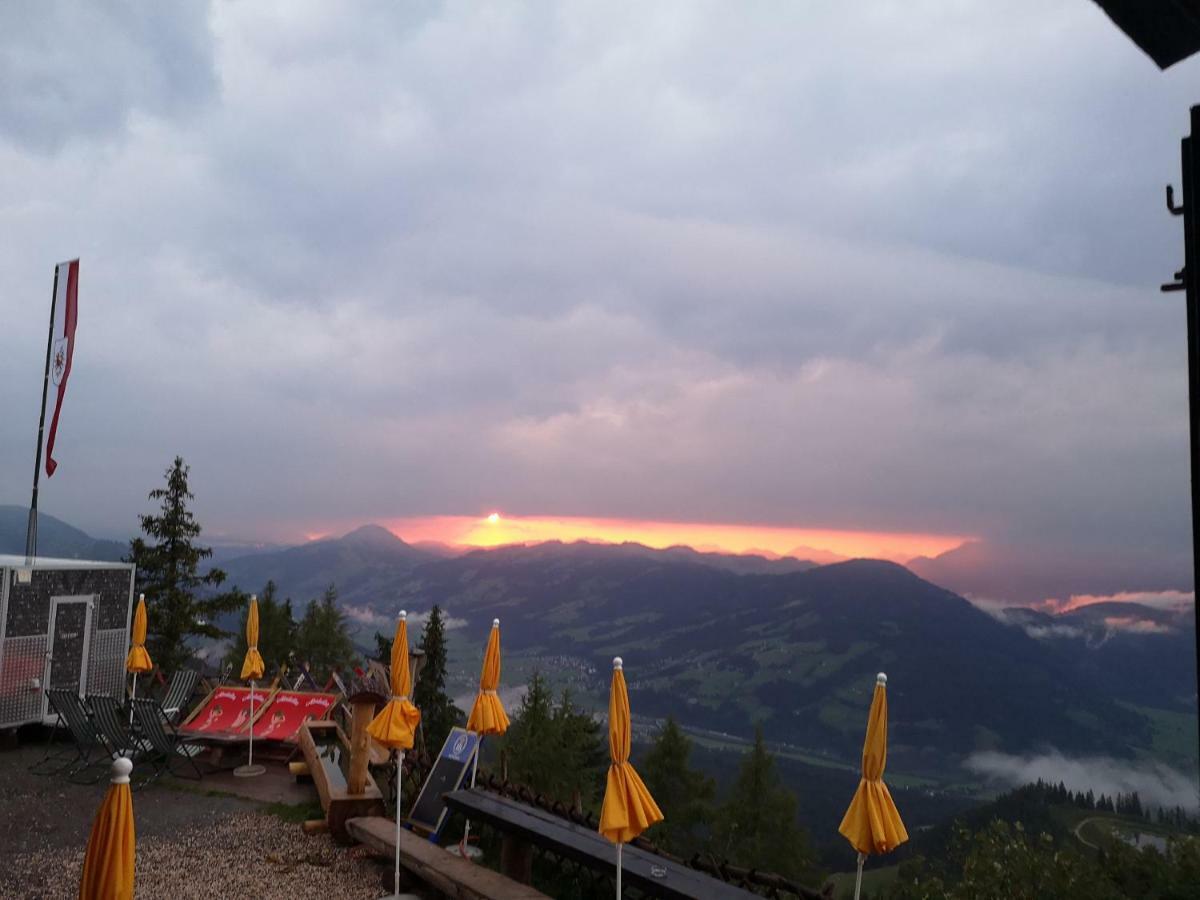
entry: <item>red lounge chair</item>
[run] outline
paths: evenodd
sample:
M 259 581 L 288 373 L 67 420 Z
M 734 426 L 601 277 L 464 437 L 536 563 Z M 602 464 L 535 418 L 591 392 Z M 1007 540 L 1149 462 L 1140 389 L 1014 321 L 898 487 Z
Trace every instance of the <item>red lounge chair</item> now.
M 178 728 L 179 733 L 189 738 L 230 742 L 248 740 L 251 722 L 250 713 L 250 688 L 239 686 L 217 686 L 209 695 Z M 256 688 L 254 694 L 253 721 L 257 722 L 271 703 L 276 691 L 272 689 Z
M 275 741 L 294 744 L 302 723 L 311 720 L 322 720 L 330 718 L 340 695 L 332 693 L 320 693 L 284 690 L 276 692 L 270 702 L 256 719 L 253 729 L 254 739 Z

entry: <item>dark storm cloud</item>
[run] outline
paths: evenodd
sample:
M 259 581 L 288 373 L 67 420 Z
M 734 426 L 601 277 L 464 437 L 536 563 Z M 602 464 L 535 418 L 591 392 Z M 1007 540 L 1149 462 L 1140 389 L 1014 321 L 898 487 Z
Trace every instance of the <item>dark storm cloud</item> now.
M 1173 177 L 1197 62 L 1160 74 L 1087 2 L 1008 4 L 782 4 L 748 8 L 716 3 L 518 6 L 364 4 L 353 9 L 227 4 L 175 13 L 101 16 L 86 30 L 65 13 L 28 14 L 0 34 L 0 191 L 6 307 L 2 392 L 16 423 L 0 433 L 0 490 L 10 503 L 24 500 L 44 327 L 42 308 L 54 260 L 84 257 L 79 356 L 62 432 L 63 465 L 46 494 L 47 509 L 107 534 L 126 529 L 173 452 L 192 461 L 201 516 L 214 530 L 245 535 L 294 534 L 326 520 L 481 511 L 946 531 L 1088 559 L 1125 551 L 1156 588 L 1187 545 L 1187 446 L 1181 304 L 1155 289 L 1180 263 L 1179 224 L 1162 211 L 1161 186 Z

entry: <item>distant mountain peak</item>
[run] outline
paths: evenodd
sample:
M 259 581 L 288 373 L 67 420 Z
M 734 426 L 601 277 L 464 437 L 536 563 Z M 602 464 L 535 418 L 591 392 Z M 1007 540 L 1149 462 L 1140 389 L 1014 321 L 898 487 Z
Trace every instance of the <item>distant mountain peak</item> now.
M 407 543 L 388 529 L 378 524 L 371 523 L 359 527 L 337 539 L 347 543 L 382 547 L 409 547 Z

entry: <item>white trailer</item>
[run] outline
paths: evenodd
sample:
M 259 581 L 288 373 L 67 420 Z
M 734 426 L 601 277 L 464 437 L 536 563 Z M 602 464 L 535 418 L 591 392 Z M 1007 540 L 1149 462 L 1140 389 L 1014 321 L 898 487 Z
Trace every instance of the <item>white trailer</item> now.
M 134 588 L 133 564 L 74 560 L 0 555 L 0 729 L 36 722 L 51 722 L 55 719 L 45 692 L 51 688 L 70 688 L 82 695 L 100 693 L 123 696 Z

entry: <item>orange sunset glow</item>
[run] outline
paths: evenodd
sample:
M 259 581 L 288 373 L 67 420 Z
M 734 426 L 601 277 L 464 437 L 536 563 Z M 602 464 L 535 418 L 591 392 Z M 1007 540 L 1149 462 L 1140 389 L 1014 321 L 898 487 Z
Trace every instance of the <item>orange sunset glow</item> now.
M 840 558 L 869 557 L 885 559 L 903 563 L 917 556 L 934 556 L 956 547 L 971 538 L 959 535 L 817 529 L 741 524 L 693 523 L 571 517 L 509 516 L 497 510 L 481 517 L 443 516 L 391 519 L 380 523 L 408 542 L 429 541 L 480 548 L 558 540 L 566 542 L 584 540 L 608 543 L 634 542 L 658 549 L 681 544 L 700 550 L 776 555 L 792 555 L 826 563 Z

